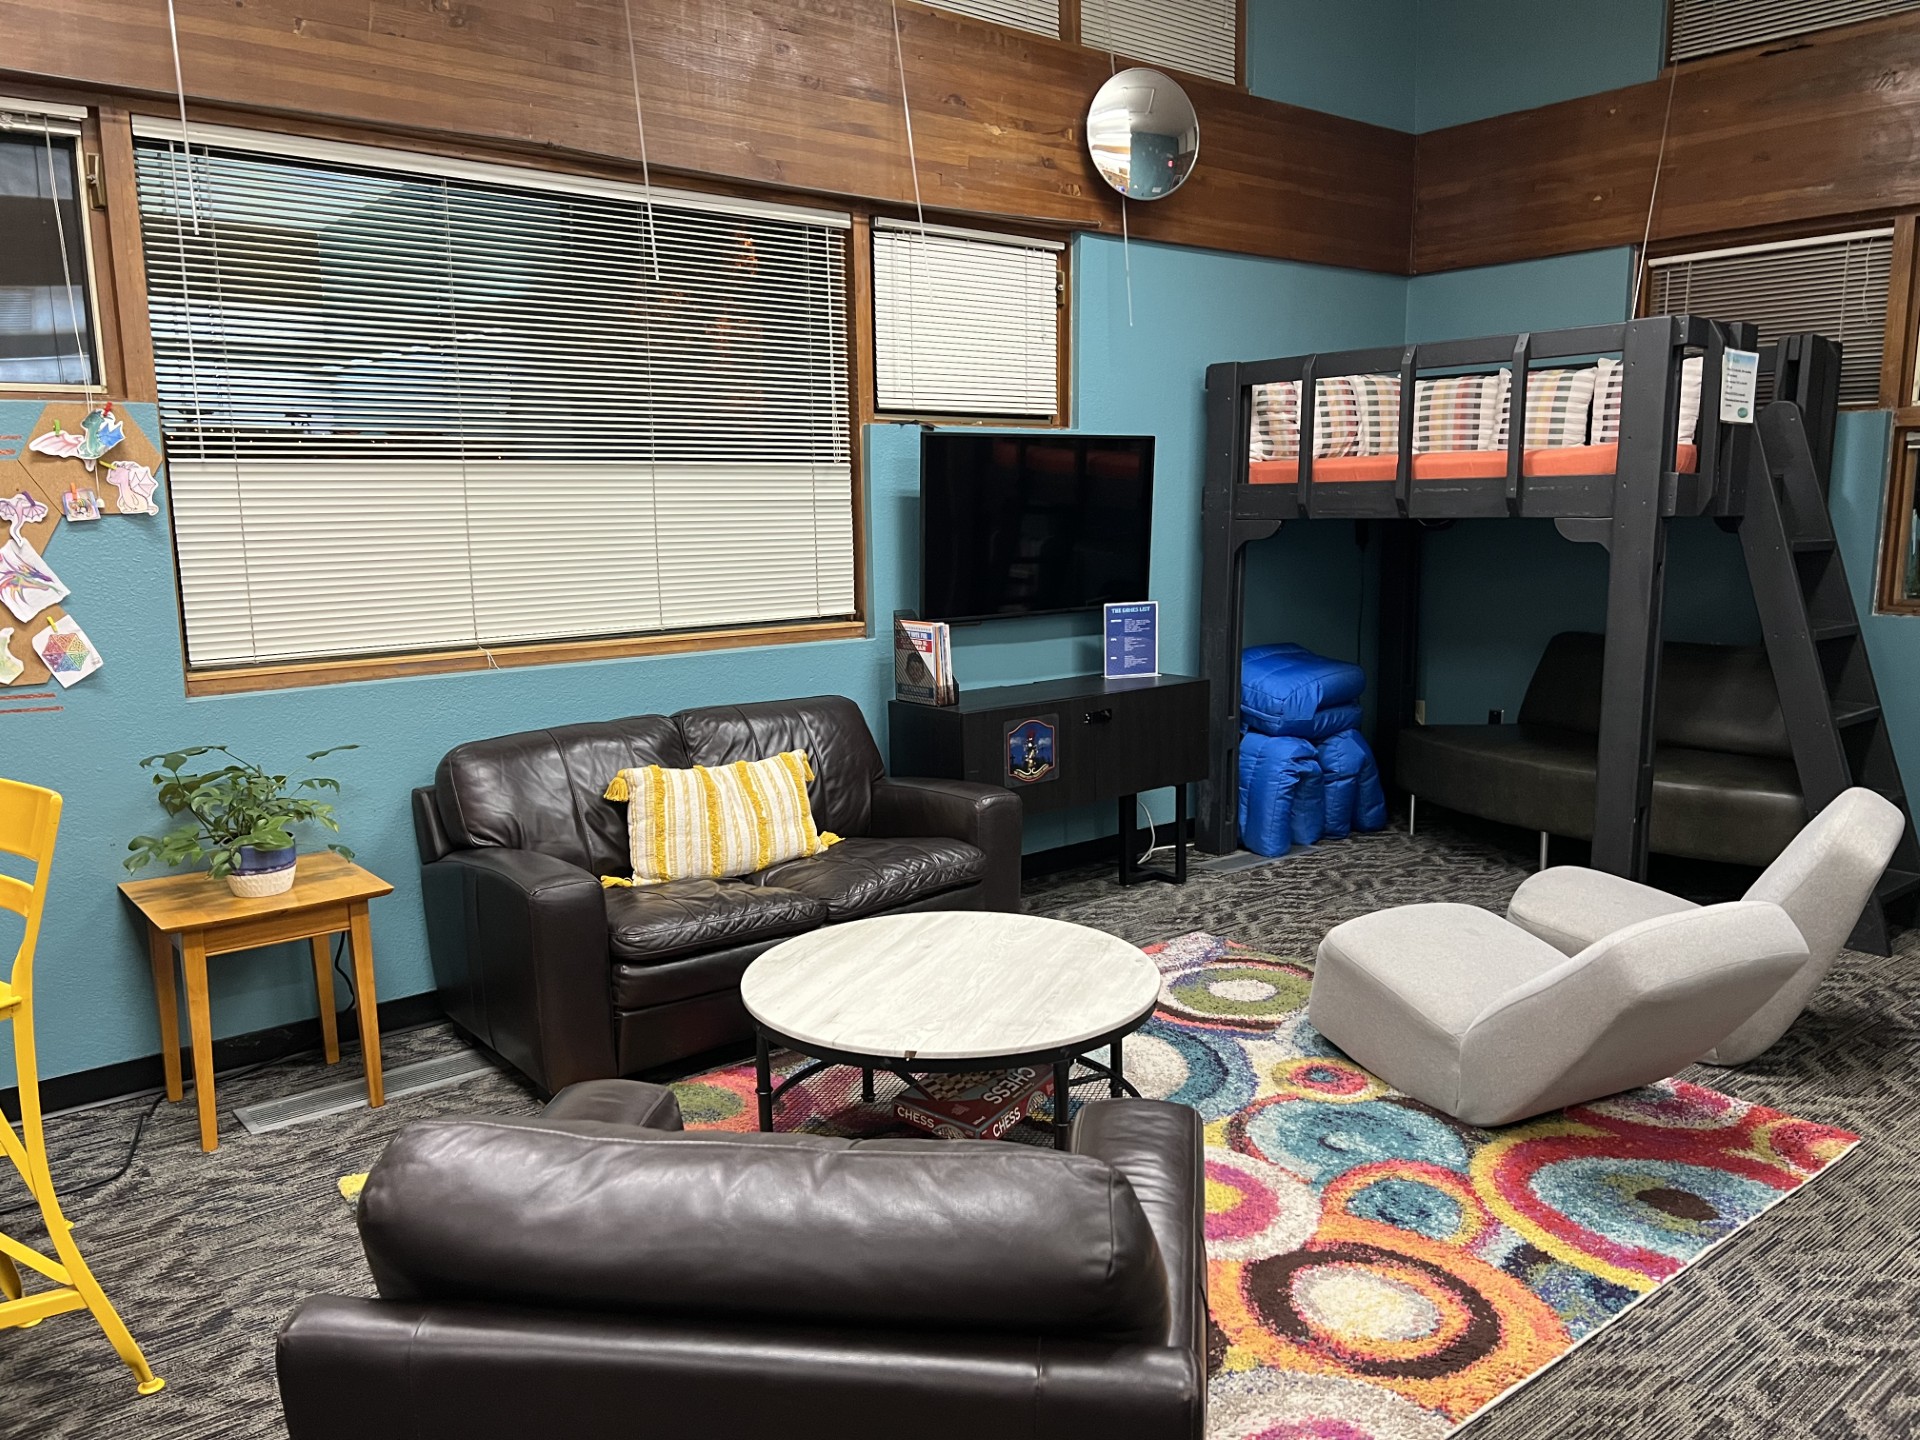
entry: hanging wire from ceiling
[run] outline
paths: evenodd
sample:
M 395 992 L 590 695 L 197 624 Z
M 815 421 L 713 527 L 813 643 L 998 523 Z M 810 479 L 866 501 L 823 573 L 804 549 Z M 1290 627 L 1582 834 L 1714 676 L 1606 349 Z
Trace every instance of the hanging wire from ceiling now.
M 62 210 L 50 123 L 43 114 L 41 121 L 48 173 L 49 192 L 51 199 L 67 304 L 77 360 L 81 367 L 84 402 L 88 415 L 94 410 L 94 358 L 82 338 L 78 299 L 76 295 Z M 79 214 L 78 174 L 76 169 L 75 207 L 77 219 Z
M 651 280 L 646 313 L 641 318 L 645 368 L 646 426 L 648 441 L 648 503 L 653 534 L 660 533 L 658 498 L 659 441 L 656 408 L 653 337 L 654 310 L 660 302 L 663 284 L 647 138 L 638 69 L 636 34 L 629 0 L 622 0 L 634 111 L 642 179 Z M 656 615 L 662 629 L 668 628 L 660 566 L 657 557 L 653 569 Z
M 1628 321 L 1638 317 L 1642 285 L 1650 268 L 1648 253 L 1655 210 L 1670 131 L 1675 91 L 1680 68 L 1677 63 L 1671 66 L 1660 140 L 1651 185 L 1646 218 L 1627 315 Z
M 920 354 L 917 338 L 917 317 L 921 307 L 922 285 L 932 283 L 927 254 L 927 230 L 914 135 L 897 0 L 891 0 L 891 23 L 905 134 L 917 222 L 917 258 L 920 268 L 910 282 L 911 301 L 907 307 L 908 340 L 907 349 L 909 383 L 917 397 L 920 393 L 918 373 Z
M 179 160 L 184 159 L 188 215 L 195 235 L 201 234 L 201 206 L 195 177 L 174 0 L 168 0 L 167 10 L 181 132 L 177 150 L 169 144 L 169 178 L 172 185 L 184 335 L 188 353 L 188 377 L 194 417 L 194 431 L 202 465 L 207 463 L 208 416 L 202 399 L 193 323 L 193 271 L 189 268 L 185 223 L 179 217 Z M 228 441 L 233 480 L 235 511 L 241 540 L 240 557 L 243 583 L 250 598 L 253 593 L 244 481 L 240 463 L 238 426 L 233 417 L 232 377 L 233 367 L 227 332 L 225 292 L 215 306 L 227 393 Z M 212 224 L 209 210 L 208 242 L 216 283 L 223 272 L 217 225 Z M 251 599 L 245 608 L 250 651 L 257 656 L 260 647 Z M 212 180 L 211 154 L 207 179 Z M 170 491 L 174 472 L 169 468 Z

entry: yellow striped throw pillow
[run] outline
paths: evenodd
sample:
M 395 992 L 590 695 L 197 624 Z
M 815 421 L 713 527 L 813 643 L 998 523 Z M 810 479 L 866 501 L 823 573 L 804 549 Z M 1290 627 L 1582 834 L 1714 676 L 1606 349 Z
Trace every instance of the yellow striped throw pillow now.
M 677 879 L 739 877 L 779 862 L 819 854 L 840 837 L 817 831 L 805 787 L 814 775 L 805 751 L 794 750 L 762 760 L 684 769 L 653 766 L 621 770 L 607 787 L 603 798 L 627 804 L 633 880 L 604 876 L 604 886 L 649 885 Z

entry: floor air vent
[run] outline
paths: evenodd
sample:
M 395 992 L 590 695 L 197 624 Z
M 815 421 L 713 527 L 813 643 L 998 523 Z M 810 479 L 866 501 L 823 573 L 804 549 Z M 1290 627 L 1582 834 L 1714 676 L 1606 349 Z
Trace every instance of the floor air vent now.
M 264 1134 L 365 1106 L 366 1098 L 364 1074 L 349 1072 L 351 1078 L 279 1099 L 237 1108 L 232 1112 L 250 1134 Z M 385 1097 L 389 1100 L 446 1087 L 495 1071 L 497 1067 L 476 1050 L 463 1050 L 453 1054 L 393 1067 L 385 1071 Z

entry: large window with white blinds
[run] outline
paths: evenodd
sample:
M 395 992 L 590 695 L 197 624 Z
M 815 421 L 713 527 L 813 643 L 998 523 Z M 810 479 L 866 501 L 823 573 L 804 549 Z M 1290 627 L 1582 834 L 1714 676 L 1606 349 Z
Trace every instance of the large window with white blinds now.
M 190 664 L 214 667 L 808 621 L 856 614 L 847 334 L 847 216 L 617 183 L 247 132 L 139 121 L 136 152 L 153 336 Z
M 1080 43 L 1113 52 L 1122 58 L 1164 65 L 1229 83 L 1237 82 L 1238 63 L 1239 15 L 1237 0 L 1081 0 Z
M 1674 0 L 1671 11 L 1669 60 L 1682 61 L 1920 8 L 1920 0 Z
M 1892 252 L 1892 228 L 1878 228 L 1803 239 L 1723 248 L 1652 259 L 1649 263 L 1649 314 L 1697 314 L 1720 321 L 1755 323 L 1763 346 L 1796 332 L 1818 332 L 1842 344 L 1840 404 L 1869 407 L 1879 401 Z
M 873 222 L 873 282 L 877 409 L 887 413 L 1008 418 L 1061 419 L 1060 314 L 1064 288 L 1061 242 L 883 220 Z
M 1056 38 L 1060 37 L 1059 0 L 927 0 L 933 7 L 1043 34 Z

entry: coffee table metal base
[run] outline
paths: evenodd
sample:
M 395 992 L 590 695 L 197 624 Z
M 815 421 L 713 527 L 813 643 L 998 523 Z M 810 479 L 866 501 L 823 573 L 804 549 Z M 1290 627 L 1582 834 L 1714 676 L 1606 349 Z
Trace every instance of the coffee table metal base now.
M 756 1025 L 756 1090 L 760 1131 L 773 1132 L 775 1106 L 781 1095 L 798 1083 L 835 1066 L 851 1066 L 862 1070 L 862 1099 L 870 1104 L 875 1099 L 874 1078 L 877 1072 L 891 1073 L 910 1085 L 918 1075 L 1009 1069 L 1022 1065 L 1050 1065 L 1054 1073 L 1054 1141 L 1057 1149 L 1068 1149 L 1070 1132 L 1070 1097 L 1072 1085 L 1106 1078 L 1112 1099 L 1127 1095 L 1139 1098 L 1139 1091 L 1123 1077 L 1123 1038 L 1139 1029 L 1153 1013 L 1152 1007 L 1116 1031 L 1063 1048 L 1009 1055 L 992 1055 L 933 1060 L 914 1057 L 888 1057 L 825 1049 Z M 810 1062 L 775 1085 L 772 1080 L 771 1057 L 774 1048 L 786 1048 L 808 1056 Z M 1090 1053 L 1104 1049 L 1109 1053 L 1106 1065 L 1090 1058 Z

